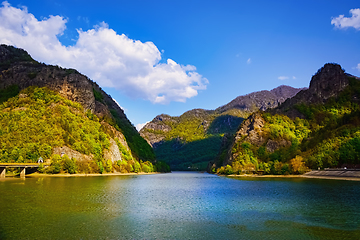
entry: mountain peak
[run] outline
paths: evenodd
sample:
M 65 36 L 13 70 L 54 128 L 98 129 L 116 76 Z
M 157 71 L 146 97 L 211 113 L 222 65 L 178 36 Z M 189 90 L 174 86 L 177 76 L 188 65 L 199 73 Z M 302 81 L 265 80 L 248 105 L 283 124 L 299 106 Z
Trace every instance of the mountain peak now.
M 25 50 L 13 47 L 14 46 L 8 46 L 4 44 L 0 44 L 0 70 L 2 70 L 8 68 L 12 63 L 19 62 L 30 62 L 37 63 Z
M 315 75 L 313 75 L 307 90 L 301 91 L 293 97 L 288 99 L 276 109 L 272 112 L 282 113 L 287 112 L 286 115 L 293 117 L 302 117 L 296 109 L 292 108 L 298 104 L 321 103 L 325 103 L 329 98 L 337 96 L 340 92 L 344 90 L 349 84 L 349 77 L 353 77 L 352 75 L 350 76 L 343 70 L 339 64 L 331 63 L 326 63 L 323 67 L 319 69 Z
M 349 79 L 345 72 L 339 64 L 331 63 L 327 63 L 320 69 L 318 71 L 312 78 L 310 82 L 309 88 L 309 92 L 314 95 L 315 95 L 320 99 L 326 100 L 327 99 L 334 96 L 339 92 L 343 90 L 349 83 Z

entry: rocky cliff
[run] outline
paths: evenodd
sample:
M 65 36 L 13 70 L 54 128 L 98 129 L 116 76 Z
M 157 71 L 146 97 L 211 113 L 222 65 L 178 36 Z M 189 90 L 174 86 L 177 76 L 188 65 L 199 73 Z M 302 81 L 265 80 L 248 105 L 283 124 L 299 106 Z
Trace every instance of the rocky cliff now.
M 56 66 L 52 66 L 40 63 L 32 59 L 26 51 L 9 46 L 4 45 L 0 45 L 0 90 L 15 86 L 21 90 L 31 86 L 46 87 L 58 93 L 67 99 L 81 104 L 85 111 L 89 111 L 99 117 L 104 123 L 109 122 L 114 126 L 112 132 L 123 142 L 125 146 L 130 148 L 134 156 L 139 159 L 148 160 L 155 160 L 153 150 L 139 134 L 127 118 L 123 111 L 113 99 L 106 93 L 94 82 L 74 69 L 66 69 Z M 115 144 L 113 139 L 108 155 L 112 159 L 116 159 L 118 154 Z
M 308 89 L 304 89 L 297 94 L 293 97 L 288 99 L 273 112 L 280 113 L 285 113 L 289 116 L 294 117 L 303 117 L 300 113 L 293 108 L 295 105 L 304 104 L 321 104 L 326 102 L 329 98 L 337 96 L 340 92 L 344 90 L 349 84 L 349 77 L 353 77 L 353 76 L 346 74 L 340 65 L 332 63 L 327 63 L 320 69 L 317 72 L 311 79 Z

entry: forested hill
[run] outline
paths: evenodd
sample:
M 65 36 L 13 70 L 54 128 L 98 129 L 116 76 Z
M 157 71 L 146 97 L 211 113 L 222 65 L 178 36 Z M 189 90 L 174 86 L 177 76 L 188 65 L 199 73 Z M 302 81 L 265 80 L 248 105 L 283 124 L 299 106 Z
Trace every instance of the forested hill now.
M 238 97 L 229 103 L 214 110 L 194 109 L 184 113 L 179 117 L 174 117 L 164 114 L 157 116 L 140 131 L 141 135 L 153 146 L 157 159 L 162 160 L 170 164 L 172 169 L 179 170 L 206 170 L 208 163 L 218 158 L 224 158 L 224 154 L 220 152 L 230 143 L 231 136 L 235 133 L 242 121 L 255 111 L 261 109 L 263 110 L 276 107 L 288 98 L 293 96 L 302 89 L 298 89 L 287 86 L 281 86 L 270 91 L 263 91 L 251 93 L 247 95 Z
M 151 147 L 139 134 L 127 118 L 123 111 L 113 99 L 107 94 L 94 82 L 74 69 L 66 69 L 56 66 L 52 66 L 37 62 L 25 51 L 11 46 L 0 45 L 0 106 L 2 106 L 2 114 L 26 114 L 26 111 L 33 107 L 23 105 L 22 101 L 32 103 L 45 96 L 55 94 L 62 98 L 74 103 L 76 106 L 74 111 L 82 111 L 87 114 L 87 118 L 96 118 L 96 122 L 100 122 L 103 130 L 105 125 L 111 127 L 111 131 L 116 135 L 120 134 L 124 136 L 124 140 L 129 148 L 134 159 L 155 162 L 155 155 Z M 29 96 L 36 95 L 37 90 L 45 92 L 44 96 L 29 98 Z M 60 147 L 64 142 L 60 141 L 51 145 L 52 149 L 55 146 Z M 72 144 L 68 145 L 65 138 L 65 145 L 75 150 Z M 43 90 L 32 89 L 28 90 L 28 88 L 35 86 Z M 9 131 L 15 131 L 9 126 L 4 126 Z M 2 128 L 0 135 L 5 134 Z M 5 154 L 4 148 L 0 153 Z M 18 113 L 13 112 L 15 108 Z M 4 142 L 0 146 L 4 147 Z M 1 137 L 0 142 L 4 139 Z M 31 93 L 28 91 L 35 91 Z
M 226 160 L 222 162 L 217 160 L 212 166 L 211 171 L 228 174 L 235 173 L 260 171 L 269 174 L 291 174 L 302 173 L 310 169 L 341 167 L 345 166 L 349 168 L 360 167 L 360 82 L 358 78 L 345 73 L 339 64 L 325 64 L 311 79 L 309 89 L 300 92 L 292 98 L 287 100 L 277 108 L 255 113 L 245 120 L 236 133 L 228 150 Z

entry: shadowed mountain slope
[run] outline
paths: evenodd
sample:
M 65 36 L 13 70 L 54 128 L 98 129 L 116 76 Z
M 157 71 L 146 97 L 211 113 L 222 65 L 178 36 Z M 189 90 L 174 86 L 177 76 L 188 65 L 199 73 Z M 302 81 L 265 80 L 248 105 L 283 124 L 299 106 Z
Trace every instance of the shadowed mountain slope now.
M 164 114 L 156 116 L 153 120 L 141 129 L 140 133 L 153 147 L 158 159 L 169 163 L 174 170 L 205 170 L 209 162 L 224 156 L 220 150 L 229 144 L 228 141 L 238 128 L 242 121 L 252 113 L 260 109 L 263 110 L 276 107 L 290 97 L 294 96 L 297 92 L 301 90 L 287 86 L 281 86 L 270 91 L 263 91 L 251 93 L 247 95 L 238 97 L 229 103 L 214 110 L 194 109 L 186 112 L 178 117 L 174 117 Z

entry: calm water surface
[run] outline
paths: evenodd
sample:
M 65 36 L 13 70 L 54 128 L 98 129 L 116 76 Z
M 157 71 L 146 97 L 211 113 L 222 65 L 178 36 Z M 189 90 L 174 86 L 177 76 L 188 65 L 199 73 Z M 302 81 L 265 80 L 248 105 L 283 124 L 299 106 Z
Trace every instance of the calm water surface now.
M 258 179 L 233 179 L 202 173 L 175 172 L 168 174 L 128 176 L 43 178 L 10 179 L 0 180 L 0 239 L 360 239 L 360 182 L 294 178 Z

